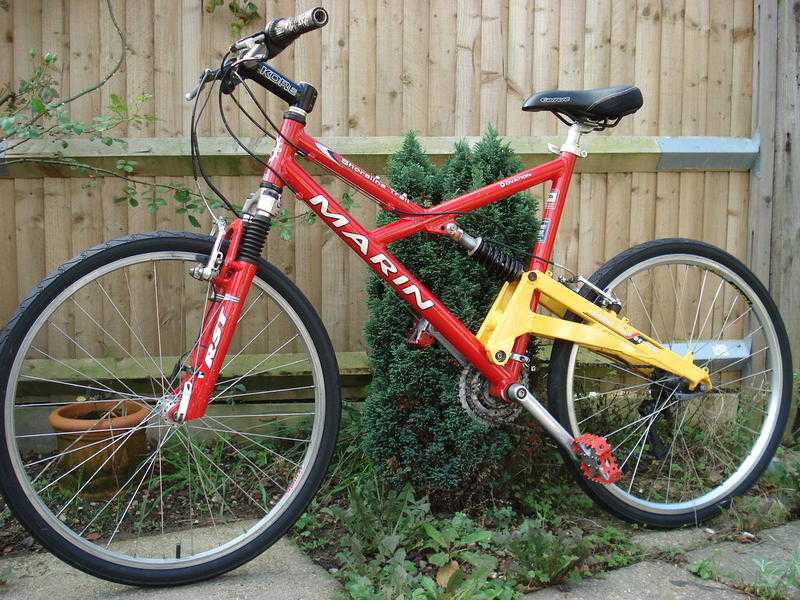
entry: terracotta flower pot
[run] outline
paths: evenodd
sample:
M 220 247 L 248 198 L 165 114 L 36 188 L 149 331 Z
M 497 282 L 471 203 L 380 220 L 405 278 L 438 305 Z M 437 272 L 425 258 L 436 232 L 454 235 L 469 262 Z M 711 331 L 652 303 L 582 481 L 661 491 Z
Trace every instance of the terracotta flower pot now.
M 66 405 L 53 410 L 49 416 L 49 422 L 54 431 L 65 435 L 57 435 L 57 453 L 67 452 L 59 460 L 59 474 L 75 469 L 58 483 L 62 488 L 75 493 L 89 480 L 81 492 L 81 497 L 90 500 L 109 498 L 124 484 L 141 461 L 147 450 L 146 429 L 141 429 L 131 434 L 129 429 L 141 423 L 150 413 L 149 407 L 130 401 L 90 401 Z

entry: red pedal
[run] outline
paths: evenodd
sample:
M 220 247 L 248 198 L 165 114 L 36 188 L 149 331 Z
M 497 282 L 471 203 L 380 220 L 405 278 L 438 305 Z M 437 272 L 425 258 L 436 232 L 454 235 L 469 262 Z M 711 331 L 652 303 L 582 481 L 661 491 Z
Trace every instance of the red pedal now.
M 407 339 L 409 344 L 416 347 L 421 348 L 429 347 L 435 343 L 437 339 L 432 335 L 429 322 L 426 319 L 418 318 L 413 323 Z
M 580 462 L 581 470 L 586 478 L 596 483 L 607 485 L 617 482 L 621 476 L 621 471 L 611 452 L 611 448 L 605 438 L 591 434 L 585 434 L 580 436 L 573 441 L 572 447 Z

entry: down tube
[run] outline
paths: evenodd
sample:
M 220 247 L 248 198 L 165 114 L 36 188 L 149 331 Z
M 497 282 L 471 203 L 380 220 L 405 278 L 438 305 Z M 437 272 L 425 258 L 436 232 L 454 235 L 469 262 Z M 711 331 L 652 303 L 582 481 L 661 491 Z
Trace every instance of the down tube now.
M 454 346 L 493 384 L 493 389 L 500 391 L 515 381 L 510 373 L 501 367 L 493 364 L 487 359 L 484 348 L 474 335 L 442 304 L 440 300 L 419 281 L 381 244 L 371 239 L 370 234 L 315 181 L 303 171 L 295 161 L 284 165 L 283 177 L 290 188 L 294 189 L 297 197 L 303 201 L 380 277 L 389 284 L 402 299 L 407 302 L 414 312 L 422 316 Z

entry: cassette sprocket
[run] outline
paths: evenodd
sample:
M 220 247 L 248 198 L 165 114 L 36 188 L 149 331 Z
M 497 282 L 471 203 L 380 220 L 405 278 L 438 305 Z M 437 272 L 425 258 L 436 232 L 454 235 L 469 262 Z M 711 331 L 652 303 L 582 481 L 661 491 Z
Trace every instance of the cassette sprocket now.
M 459 380 L 459 399 L 464 410 L 474 419 L 492 428 L 512 426 L 520 416 L 524 410 L 523 406 L 517 402 L 509 403 L 489 393 L 489 383 L 478 370 L 469 365 L 462 370 Z M 528 387 L 531 372 L 525 367 L 522 372 L 520 383 Z

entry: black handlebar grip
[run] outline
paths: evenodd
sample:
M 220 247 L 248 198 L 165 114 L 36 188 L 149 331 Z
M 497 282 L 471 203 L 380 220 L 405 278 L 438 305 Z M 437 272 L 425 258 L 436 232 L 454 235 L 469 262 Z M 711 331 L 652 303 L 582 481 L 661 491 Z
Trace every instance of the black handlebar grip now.
M 301 35 L 322 27 L 328 23 L 328 13 L 324 8 L 318 7 L 292 17 L 271 20 L 265 29 L 269 58 L 276 56 L 287 47 Z

